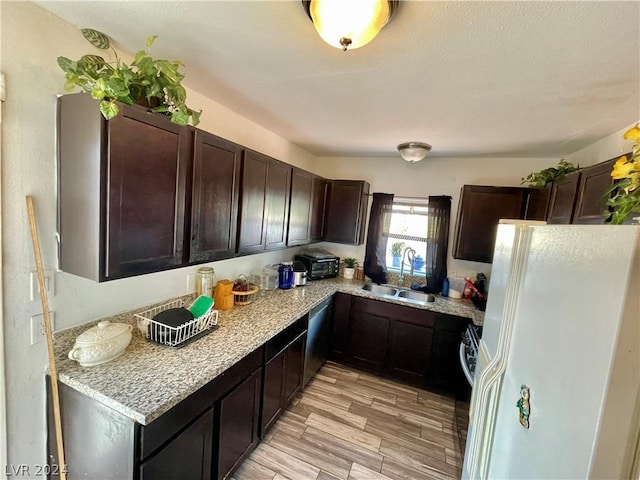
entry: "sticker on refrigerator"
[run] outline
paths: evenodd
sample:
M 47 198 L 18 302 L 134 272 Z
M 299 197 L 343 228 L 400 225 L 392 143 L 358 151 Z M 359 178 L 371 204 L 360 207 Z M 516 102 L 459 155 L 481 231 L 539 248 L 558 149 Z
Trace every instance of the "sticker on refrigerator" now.
M 520 389 L 520 397 L 516 404 L 518 408 L 519 412 L 519 419 L 520 423 L 525 429 L 529 429 L 530 403 L 530 388 L 523 384 Z

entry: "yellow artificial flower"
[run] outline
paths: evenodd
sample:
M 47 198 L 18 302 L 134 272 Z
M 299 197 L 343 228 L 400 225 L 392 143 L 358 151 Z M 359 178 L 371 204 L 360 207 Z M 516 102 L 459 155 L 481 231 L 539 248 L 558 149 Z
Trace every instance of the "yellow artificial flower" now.
M 623 137 L 625 140 L 632 139 L 636 141 L 636 142 L 640 141 L 640 129 L 639 124 L 636 124 L 636 125 L 628 130 L 624 133 Z
M 625 193 L 628 194 L 635 192 L 635 191 L 640 185 L 640 172 L 638 172 L 629 176 L 629 177 L 631 181 L 630 185 L 624 188 Z
M 627 177 L 631 172 L 634 168 L 634 163 L 627 163 L 627 156 L 621 156 L 614 165 L 610 176 L 614 179 L 622 179 Z

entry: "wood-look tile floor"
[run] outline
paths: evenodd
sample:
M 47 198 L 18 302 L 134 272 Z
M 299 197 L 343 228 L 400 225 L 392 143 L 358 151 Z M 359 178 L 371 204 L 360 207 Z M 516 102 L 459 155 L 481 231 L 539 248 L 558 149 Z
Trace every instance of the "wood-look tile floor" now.
M 460 478 L 462 464 L 454 417 L 454 399 L 376 377 L 329 361 L 323 367 L 275 424 L 261 443 L 234 474 L 234 480 L 388 480 L 447 479 Z

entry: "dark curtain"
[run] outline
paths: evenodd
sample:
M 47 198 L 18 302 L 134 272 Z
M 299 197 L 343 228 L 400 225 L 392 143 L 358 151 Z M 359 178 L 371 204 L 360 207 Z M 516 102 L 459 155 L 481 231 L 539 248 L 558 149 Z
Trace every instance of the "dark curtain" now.
M 444 279 L 447 277 L 447 256 L 450 218 L 451 204 L 451 196 L 428 196 L 428 215 L 427 248 L 425 263 L 427 286 L 427 293 L 437 293 L 441 292 Z
M 377 284 L 387 283 L 386 254 L 387 235 L 389 230 L 394 194 L 373 193 L 373 199 L 370 214 L 364 262 L 364 274 Z

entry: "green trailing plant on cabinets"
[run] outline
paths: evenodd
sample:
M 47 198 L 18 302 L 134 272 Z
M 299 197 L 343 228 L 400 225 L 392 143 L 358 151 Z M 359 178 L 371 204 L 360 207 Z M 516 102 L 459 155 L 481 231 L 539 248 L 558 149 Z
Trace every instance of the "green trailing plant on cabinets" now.
M 65 90 L 72 91 L 78 87 L 100 101 L 100 112 L 108 120 L 118 115 L 117 101 L 129 105 L 140 104 L 155 112 L 163 113 L 170 116 L 172 122 L 181 125 L 187 125 L 190 121 L 194 126 L 198 124 L 201 112 L 193 110 L 186 105 L 186 91 L 181 82 L 185 76 L 178 70 L 184 65 L 178 60 L 155 59 L 150 56 L 150 48 L 158 36 L 149 36 L 146 41 L 146 49 L 137 52 L 131 65 L 127 65 L 118 56 L 107 35 L 92 29 L 81 29 L 83 36 L 93 46 L 102 50 L 112 49 L 115 57 L 115 62 L 108 62 L 100 55 L 88 54 L 75 61 L 63 56 L 58 57 L 57 62 L 66 75 Z
M 555 167 L 551 167 L 535 172 L 530 173 L 527 177 L 521 178 L 521 184 L 527 183 L 532 187 L 543 187 L 548 183 L 562 178 L 567 174 L 571 173 L 579 169 L 579 165 L 575 165 L 563 159 L 561 159 Z

